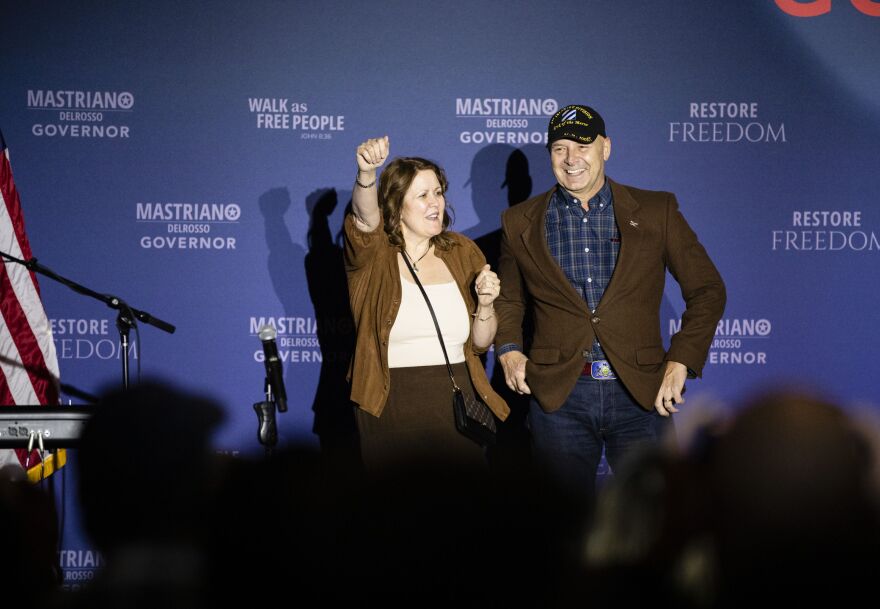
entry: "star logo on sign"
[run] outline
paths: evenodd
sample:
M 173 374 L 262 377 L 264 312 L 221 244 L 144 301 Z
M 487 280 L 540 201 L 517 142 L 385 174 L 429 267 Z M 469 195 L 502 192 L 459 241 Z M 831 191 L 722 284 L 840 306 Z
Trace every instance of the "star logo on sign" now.
M 134 103 L 134 98 L 132 94 L 128 92 L 121 92 L 118 97 L 118 103 L 121 109 L 131 109 Z
M 237 221 L 240 217 L 241 212 L 240 207 L 236 204 L 229 204 L 224 211 L 225 216 L 228 221 Z

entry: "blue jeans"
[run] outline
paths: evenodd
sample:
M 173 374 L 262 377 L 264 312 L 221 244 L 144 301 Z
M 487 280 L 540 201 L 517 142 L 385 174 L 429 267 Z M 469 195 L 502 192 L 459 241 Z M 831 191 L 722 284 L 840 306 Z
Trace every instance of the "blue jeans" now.
M 604 450 L 607 461 L 613 471 L 621 467 L 630 453 L 639 447 L 659 442 L 665 435 L 674 433 L 672 418 L 661 416 L 655 409 L 645 410 L 635 401 L 619 380 L 596 380 L 588 376 L 581 376 L 561 408 L 551 413 L 544 412 L 533 397 L 529 403 L 529 424 L 533 445 L 533 453 L 539 467 L 543 468 L 568 491 L 581 496 L 591 497 L 595 491 L 597 469 Z

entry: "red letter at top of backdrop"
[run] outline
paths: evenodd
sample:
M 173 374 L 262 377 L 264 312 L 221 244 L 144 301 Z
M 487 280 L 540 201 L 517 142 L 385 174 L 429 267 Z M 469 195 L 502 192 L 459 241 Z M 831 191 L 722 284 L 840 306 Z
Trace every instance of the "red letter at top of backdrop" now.
M 799 2 L 795 0 L 775 0 L 776 5 L 789 15 L 800 17 L 814 17 L 831 11 L 831 0 L 813 0 L 809 2 Z
M 861 12 L 869 16 L 880 17 L 880 2 L 873 0 L 851 0 L 852 5 Z
M 832 8 L 832 0 L 811 0 L 807 2 L 795 0 L 774 0 L 777 6 L 787 14 L 798 17 L 813 17 L 828 13 Z M 869 16 L 880 17 L 880 1 L 876 0 L 850 0 L 851 4 L 859 11 L 864 14 Z

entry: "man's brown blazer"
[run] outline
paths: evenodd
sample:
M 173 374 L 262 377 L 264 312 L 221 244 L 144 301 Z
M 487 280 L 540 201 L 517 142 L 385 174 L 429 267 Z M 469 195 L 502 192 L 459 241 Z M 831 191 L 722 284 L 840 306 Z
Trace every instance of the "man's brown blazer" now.
M 683 363 L 692 375 L 700 377 L 717 324 L 722 315 L 726 300 L 725 286 L 714 264 L 681 214 L 673 193 L 649 191 L 618 184 L 609 179 L 621 244 L 613 275 L 596 310 L 591 312 L 582 296 L 574 289 L 548 248 L 545 232 L 545 212 L 555 189 L 507 209 L 502 216 L 502 241 L 498 272 L 503 286 L 495 305 L 500 324 L 495 341 L 496 349 L 511 342 L 523 346 L 522 320 L 527 309 L 533 311 L 534 332 L 527 352 L 526 381 L 541 407 L 548 412 L 558 409 L 568 397 L 582 371 L 595 336 L 625 387 L 645 409 L 653 409 L 667 360 Z M 672 336 L 669 351 L 664 350 L 659 319 L 667 268 L 679 284 L 686 307 L 679 332 Z

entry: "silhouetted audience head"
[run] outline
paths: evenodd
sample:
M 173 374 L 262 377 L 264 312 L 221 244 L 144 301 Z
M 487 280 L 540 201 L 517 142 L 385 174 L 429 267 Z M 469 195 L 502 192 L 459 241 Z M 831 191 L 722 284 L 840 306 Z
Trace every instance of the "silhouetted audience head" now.
M 791 392 L 763 393 L 728 419 L 707 424 L 704 437 L 687 455 L 661 448 L 641 454 L 603 488 L 585 550 L 586 565 L 585 593 L 601 601 L 638 605 L 651 602 L 684 607 L 736 607 L 765 604 L 838 606 L 842 601 L 870 593 L 875 574 L 880 572 L 877 491 L 873 477 L 878 457 L 866 434 L 842 408 L 817 397 Z
M 285 595 L 306 601 L 320 599 L 319 592 L 337 577 L 344 580 L 345 575 L 331 557 L 338 551 L 333 526 L 345 503 L 340 500 L 338 489 L 328 477 L 319 452 L 307 447 L 278 448 L 268 459 L 237 459 L 228 463 L 212 507 L 206 515 L 212 532 L 206 544 L 207 568 L 212 587 L 208 590 L 208 606 L 222 606 L 231 598 L 245 598 L 249 606 L 270 605 Z
M 376 606 L 382 604 L 427 607 L 553 607 L 579 547 L 582 531 L 573 506 L 556 490 L 537 480 L 499 480 L 482 471 L 458 468 L 457 464 L 422 458 L 363 480 L 357 485 L 339 485 L 329 477 L 316 452 L 301 448 L 283 450 L 266 462 L 240 462 L 231 471 L 215 512 L 218 523 L 210 552 L 216 599 L 245 595 L 254 605 L 270 601 L 280 595 L 295 594 L 297 601 L 307 605 Z
M 707 471 L 713 501 L 710 506 L 711 524 L 716 546 L 719 595 L 725 606 L 735 606 L 761 595 L 792 602 L 836 602 L 868 590 L 880 568 L 877 503 L 871 475 L 878 456 L 848 414 L 832 403 L 810 395 L 794 393 L 776 393 L 763 396 L 741 411 L 715 446 Z
M 41 487 L 31 485 L 21 469 L 22 475 L 16 478 L 8 475 L 0 478 L 0 537 L 3 541 L 3 550 L 0 554 L 0 585 L 3 591 L 3 603 L 7 606 L 44 606 L 60 591 L 61 573 L 58 558 L 58 529 L 57 514 L 52 499 Z
M 83 597 L 82 606 L 109 606 L 135 593 L 138 605 L 216 606 L 235 598 L 260 606 L 286 594 L 305 604 L 416 604 L 421 607 L 562 607 L 585 603 L 674 606 L 695 609 L 736 607 L 755 603 L 832 604 L 869 591 L 880 562 L 876 478 L 876 450 L 850 416 L 832 403 L 796 393 L 769 393 L 746 405 L 727 421 L 705 427 L 704 439 L 685 453 L 670 446 L 655 446 L 638 453 L 601 488 L 595 513 L 585 514 L 581 503 L 532 471 L 503 475 L 424 458 L 363 479 L 340 478 L 316 448 L 279 448 L 263 459 L 240 458 L 217 469 L 209 439 L 220 419 L 219 408 L 207 400 L 154 384 L 107 394 L 86 427 L 79 459 L 83 514 L 87 530 L 108 557 L 101 595 Z M 14 506 L 2 524 L 24 522 L 21 506 L 0 488 L 0 508 Z
M 584 550 L 585 574 L 580 586 L 583 597 L 600 604 L 611 603 L 624 606 L 640 606 L 651 605 L 685 607 L 699 606 L 707 593 L 700 564 L 692 561 L 693 554 L 701 550 L 700 544 L 705 531 L 705 516 L 692 464 L 669 444 L 647 446 L 632 453 L 626 461 L 600 489 L 594 514 Z
M 550 607 L 563 605 L 567 589 L 565 584 L 575 573 L 584 524 L 578 502 L 544 479 L 530 476 L 503 478 L 475 468 L 460 468 L 450 462 L 421 460 L 386 473 L 356 495 L 349 507 L 349 514 L 340 532 L 351 584 L 337 601 L 350 604 L 365 598 L 369 603 L 414 604 L 425 607 Z
M 211 437 L 222 417 L 220 407 L 207 399 L 155 382 L 146 382 L 124 390 L 113 390 L 103 395 L 83 431 L 77 459 L 79 492 L 84 530 L 107 561 L 94 581 L 73 598 L 72 607 L 200 607 L 210 583 L 206 578 L 204 544 L 210 533 L 206 515 L 211 509 L 218 473 Z
M 87 532 L 102 552 L 133 540 L 152 540 L 189 535 L 203 519 L 209 485 L 213 483 L 214 452 L 211 447 L 211 438 L 222 418 L 222 410 L 211 401 L 156 382 L 138 384 L 126 391 L 120 389 L 104 394 L 83 431 L 78 456 L 78 475 L 84 522 Z

